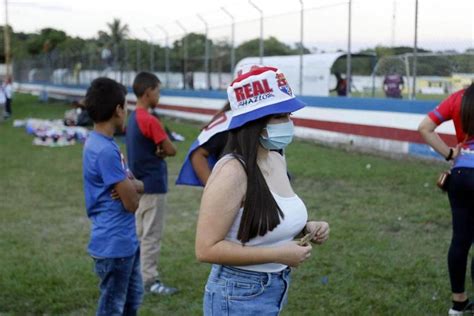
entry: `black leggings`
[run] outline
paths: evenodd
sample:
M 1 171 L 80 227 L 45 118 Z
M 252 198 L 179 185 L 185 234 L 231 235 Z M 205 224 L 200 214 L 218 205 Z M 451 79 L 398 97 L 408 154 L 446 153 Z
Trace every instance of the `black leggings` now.
M 463 293 L 465 289 L 465 280 L 468 255 L 469 251 L 474 240 L 474 168 L 453 168 L 449 181 L 448 194 L 452 212 L 452 224 L 453 230 L 452 239 L 448 255 L 448 264 L 452 293 Z M 474 283 L 474 262 L 471 261 L 471 277 Z

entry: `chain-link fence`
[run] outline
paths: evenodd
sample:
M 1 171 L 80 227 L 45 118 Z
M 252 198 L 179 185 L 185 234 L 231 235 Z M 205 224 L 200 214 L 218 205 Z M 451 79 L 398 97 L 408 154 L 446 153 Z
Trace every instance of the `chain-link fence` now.
M 232 13 L 236 8 L 222 9 L 169 24 L 139 28 L 129 25 L 130 33 L 119 43 L 96 43 L 78 51 L 67 53 L 58 49 L 31 57 L 14 59 L 14 76 L 16 81 L 47 82 L 58 84 L 87 85 L 97 76 L 109 76 L 127 85 L 131 84 L 136 73 L 145 70 L 156 73 L 166 88 L 209 90 L 225 89 L 232 79 L 233 69 L 240 59 L 250 56 L 259 56 L 261 47 L 265 56 L 309 54 L 319 54 L 331 51 L 347 52 L 351 43 L 351 52 L 370 54 L 378 58 L 369 58 L 353 55 L 349 64 L 345 55 L 340 56 L 329 69 L 331 73 L 351 74 L 351 88 L 353 96 L 373 97 L 440 97 L 469 83 L 474 77 L 474 50 L 465 49 L 473 45 L 464 39 L 444 40 L 444 48 L 437 52 L 420 49 L 414 66 L 412 38 L 397 37 L 398 32 L 415 26 L 411 20 L 408 26 L 407 17 L 415 14 L 415 6 L 404 1 L 393 1 L 393 10 L 383 10 L 369 19 L 359 14 L 372 4 L 363 0 L 352 3 L 352 25 L 348 24 L 348 1 L 337 1 L 321 0 L 318 7 L 311 7 L 307 0 L 303 2 L 306 7 L 291 6 L 293 12 L 269 14 L 264 6 L 261 11 L 245 2 L 239 5 L 239 10 L 248 10 L 250 19 L 235 22 Z M 440 24 L 439 29 L 426 30 L 427 2 L 421 1 L 419 46 L 427 48 L 430 43 L 424 39 L 428 33 L 445 32 L 445 27 Z M 287 66 L 292 68 L 290 72 L 309 71 L 296 62 Z M 333 75 L 328 82 L 328 91 L 337 84 Z M 396 85 L 400 91 L 399 95 L 394 94 Z M 305 81 L 305 85 L 313 84 Z

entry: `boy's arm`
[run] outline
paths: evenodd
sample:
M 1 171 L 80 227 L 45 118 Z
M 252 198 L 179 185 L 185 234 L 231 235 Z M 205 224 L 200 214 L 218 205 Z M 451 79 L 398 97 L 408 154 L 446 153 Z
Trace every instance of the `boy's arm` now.
M 104 185 L 111 188 L 112 198 L 114 198 L 114 190 L 126 210 L 130 212 L 135 212 L 138 207 L 139 196 L 132 180 L 128 177 L 123 157 L 117 147 L 116 148 L 106 147 L 99 153 L 97 161 L 98 170 L 102 178 Z
M 134 178 L 129 178 L 131 181 L 135 189 L 138 194 L 143 194 L 144 192 L 144 186 L 143 182 Z M 120 199 L 120 197 L 118 193 L 114 187 L 111 192 L 111 197 L 114 199 Z
M 208 179 L 211 173 L 211 169 L 210 169 L 208 161 L 209 153 L 206 149 L 202 147 L 199 147 L 192 153 L 191 158 L 191 163 L 196 174 L 199 179 L 202 183 L 202 184 L 206 185 Z
M 115 184 L 114 189 L 117 193 L 125 208 L 129 212 L 133 213 L 137 210 L 139 203 L 139 196 L 137 192 L 137 188 L 136 188 L 134 183 L 131 179 L 126 178 L 126 179 L 122 181 Z M 132 180 L 137 181 L 141 183 L 141 181 L 137 180 Z M 142 185 L 143 188 L 143 182 Z
M 143 182 L 137 179 L 133 179 L 131 180 L 137 193 L 141 194 L 144 193 L 144 186 Z
M 169 138 L 167 138 L 157 145 L 156 154 L 158 156 L 162 158 L 164 158 L 170 156 L 175 156 L 177 152 L 176 146 L 171 142 Z
M 149 115 L 139 121 L 139 125 L 142 132 L 145 137 L 149 138 L 155 142 L 156 146 L 155 154 L 160 157 L 163 158 L 176 155 L 177 150 L 173 143 L 170 140 L 160 121 L 155 117 Z

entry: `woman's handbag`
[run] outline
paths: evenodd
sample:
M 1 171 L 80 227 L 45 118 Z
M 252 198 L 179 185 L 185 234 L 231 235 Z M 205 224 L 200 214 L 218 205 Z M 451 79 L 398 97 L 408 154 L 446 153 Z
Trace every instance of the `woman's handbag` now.
M 448 181 L 451 174 L 450 170 L 446 171 L 445 171 L 440 174 L 437 181 L 437 185 L 442 191 L 446 192 L 448 188 Z

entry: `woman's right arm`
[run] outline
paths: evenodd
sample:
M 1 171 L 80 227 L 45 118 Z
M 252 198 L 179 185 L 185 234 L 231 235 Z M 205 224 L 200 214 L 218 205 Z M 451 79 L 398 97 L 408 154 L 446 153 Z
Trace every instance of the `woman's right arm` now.
M 197 259 L 202 262 L 230 265 L 249 265 L 275 262 L 293 266 L 297 266 L 310 256 L 311 246 L 303 247 L 291 242 L 279 247 L 260 247 L 244 246 L 239 243 L 224 240 L 241 206 L 246 190 L 246 175 L 244 169 L 236 159 L 232 159 L 217 166 L 210 177 L 203 193 L 197 226 L 195 248 Z
M 429 145 L 437 152 L 445 158 L 449 156 L 451 148 L 445 143 L 435 131 L 437 124 L 428 116 L 426 116 L 423 121 L 419 125 L 418 130 L 425 141 Z M 454 151 L 453 159 L 457 154 L 457 147 Z

